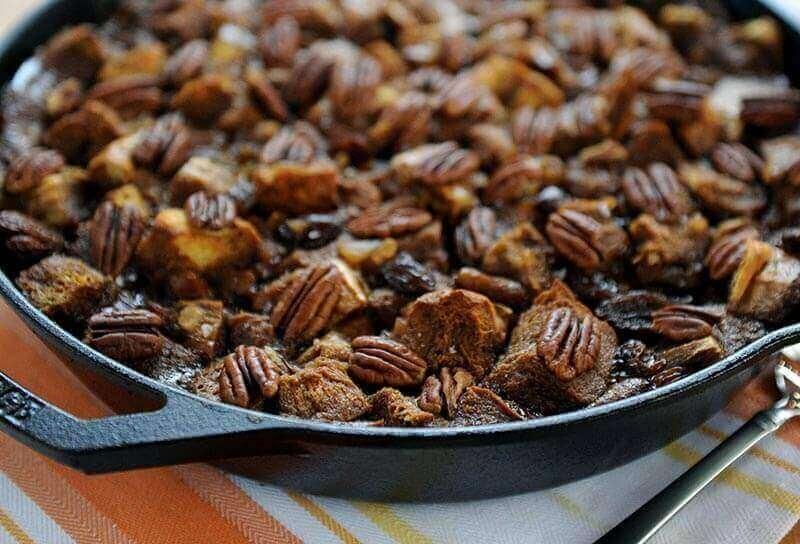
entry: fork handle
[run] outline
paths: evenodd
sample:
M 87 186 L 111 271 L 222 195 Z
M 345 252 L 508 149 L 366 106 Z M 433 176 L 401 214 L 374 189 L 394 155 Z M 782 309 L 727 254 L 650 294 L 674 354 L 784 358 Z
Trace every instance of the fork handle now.
M 709 483 L 764 437 L 778 429 L 782 423 L 772 408 L 758 413 L 739 429 L 719 445 L 700 461 L 662 491 L 598 540 L 594 544 L 644 544 L 668 521 L 703 489 Z

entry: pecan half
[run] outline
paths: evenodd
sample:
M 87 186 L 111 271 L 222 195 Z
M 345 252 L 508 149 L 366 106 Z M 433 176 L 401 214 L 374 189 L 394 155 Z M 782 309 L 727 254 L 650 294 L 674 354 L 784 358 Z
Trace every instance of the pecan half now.
M 460 288 L 470 290 L 484 295 L 492 300 L 511 307 L 520 309 L 526 306 L 529 301 L 528 292 L 522 284 L 513 280 L 498 276 L 492 276 L 473 268 L 466 267 L 460 269 L 455 277 L 455 285 Z
M 296 20 L 290 16 L 282 16 L 260 36 L 259 46 L 262 57 L 266 66 L 281 66 L 285 67 L 290 66 L 295 55 L 299 51 L 301 44 L 301 35 L 300 28 Z
M 151 113 L 156 111 L 163 105 L 163 94 L 158 86 L 159 82 L 156 77 L 148 75 L 130 75 L 116 78 L 96 84 L 89 92 L 87 96 L 87 100 L 96 100 L 106 104 L 115 110 L 125 119 L 129 119 L 144 113 Z
M 680 122 L 689 122 L 694 120 L 700 115 L 705 98 L 711 93 L 712 88 L 707 85 L 690 81 L 659 78 L 653 84 L 645 96 L 648 109 L 654 116 L 663 119 Z
M 140 361 L 154 357 L 160 353 L 162 348 L 164 339 L 159 332 L 159 328 L 164 324 L 162 318 L 156 314 L 146 310 L 133 309 L 127 310 L 97 313 L 90 318 L 88 324 L 88 344 L 99 351 L 112 358 L 127 363 Z
M 291 343 L 308 341 L 314 338 L 328 326 L 334 309 L 340 296 L 339 282 L 341 281 L 341 274 L 338 268 L 332 265 L 321 265 L 307 268 L 299 273 L 286 287 L 277 301 L 271 313 L 271 320 L 278 331 L 282 333 L 284 340 Z
M 717 228 L 705 259 L 705 263 L 708 268 L 710 277 L 715 280 L 720 280 L 731 276 L 737 268 L 743 256 L 747 240 L 760 240 L 760 234 L 758 228 L 747 218 L 738 218 L 723 222 Z
M 577 210 L 563 208 L 550 215 L 545 229 L 549 239 L 559 253 L 565 258 L 585 270 L 595 270 L 619 257 L 627 251 L 629 241 L 626 232 L 612 222 L 601 222 L 589 215 Z
M 392 166 L 399 176 L 409 181 L 418 181 L 428 185 L 438 186 L 462 180 L 466 178 L 477 170 L 480 164 L 480 160 L 477 154 L 473 151 L 461 149 L 455 142 L 449 141 L 438 144 L 426 144 L 399 154 L 392 159 Z
M 347 229 L 355 236 L 361 238 L 380 238 L 404 236 L 418 231 L 430 223 L 433 219 L 431 214 L 426 210 L 409 205 L 405 205 L 403 201 L 389 201 L 376 207 L 365 210 L 358 216 L 347 223 Z
M 679 169 L 679 175 L 683 181 L 708 210 L 720 215 L 741 215 L 754 216 L 767 206 L 767 198 L 763 186 L 747 183 L 704 166 L 696 164 L 684 163 Z
M 375 102 L 375 91 L 382 78 L 382 70 L 380 64 L 370 56 L 364 55 L 358 55 L 357 57 L 338 64 L 333 71 L 330 87 L 328 93 L 334 112 L 340 119 L 351 120 L 371 111 Z
M 752 182 L 759 178 L 764 168 L 764 162 L 757 154 L 741 143 L 719 143 L 712 152 L 711 159 L 718 171 L 748 183 Z
M 111 202 L 107 201 L 99 206 L 92 220 L 90 230 L 90 254 L 92 263 L 105 274 L 116 276 L 126 267 L 136 249 L 144 230 L 144 224 L 137 210 L 128 206 L 118 207 Z
M 264 72 L 251 68 L 245 72 L 245 80 L 249 87 L 251 93 L 257 102 L 271 117 L 280 121 L 286 121 L 289 117 L 290 113 L 287 105 L 278 91 L 269 80 Z
M 327 156 L 327 144 L 322 136 L 315 127 L 303 121 L 300 121 L 291 126 L 284 126 L 265 144 L 260 157 L 261 163 L 270 164 L 280 161 L 285 161 L 301 163 L 310 163 L 316 159 Z
M 552 310 L 538 340 L 538 346 L 547 366 L 560 381 L 570 381 L 594 367 L 600 350 L 600 339 L 596 324 L 596 318 L 588 314 L 581 320 L 570 307 L 560 307 Z
M 427 96 L 419 92 L 411 91 L 406 93 L 381 111 L 380 115 L 375 123 L 368 132 L 369 137 L 374 146 L 382 148 L 391 146 L 396 149 L 405 150 L 420 145 L 428 138 L 431 128 L 432 109 Z
M 12 252 L 20 256 L 30 256 L 39 257 L 59 250 L 63 245 L 64 241 L 62 236 L 56 231 L 51 229 L 44 224 L 22 213 L 12 210 L 1 210 L 0 215 L 0 235 L 5 241 L 5 247 Z
M 169 82 L 176 86 L 181 85 L 201 74 L 208 58 L 210 50 L 208 42 L 202 39 L 197 39 L 188 42 L 181 46 L 168 60 L 164 69 L 165 76 Z
M 14 194 L 23 193 L 37 186 L 45 176 L 58 172 L 67 164 L 63 156 L 59 151 L 38 148 L 34 148 L 17 156 L 11 161 L 6 172 L 4 189 L 9 193 Z
M 188 197 L 184 205 L 190 224 L 196 228 L 204 229 L 219 230 L 228 226 L 232 223 L 236 216 L 236 205 L 233 199 L 229 196 L 225 194 L 210 195 L 204 191 L 199 191 Z
M 533 157 L 523 157 L 515 159 L 500 167 L 492 176 L 484 191 L 484 199 L 491 202 L 511 203 L 522 198 L 537 195 L 543 186 L 558 184 L 564 179 L 565 169 L 563 161 L 559 157 L 548 155 Z
M 744 98 L 740 118 L 745 124 L 765 128 L 789 128 L 797 124 L 800 119 L 800 93 L 793 90 L 771 96 Z
M 353 340 L 352 345 L 354 351 L 350 357 L 349 372 L 358 380 L 371 385 L 382 386 L 404 387 L 421 384 L 427 369 L 427 363 L 418 355 L 404 345 L 386 337 L 374 336 L 362 336 Z
M 193 146 L 189 130 L 178 115 L 168 115 L 158 120 L 151 128 L 146 131 L 133 151 L 133 158 L 136 163 L 142 166 L 154 169 L 163 176 L 172 176 L 188 161 Z
M 221 399 L 225 402 L 243 407 L 252 407 L 264 399 L 274 398 L 278 392 L 280 378 L 285 372 L 286 364 L 274 349 L 240 345 L 230 354 L 224 358 L 222 370 L 219 375 L 219 391 Z
M 440 371 L 440 378 L 442 394 L 444 401 L 444 407 L 449 418 L 453 418 L 455 415 L 459 399 L 466 389 L 473 384 L 474 379 L 471 373 L 461 368 L 452 369 L 444 366 Z
M 638 210 L 652 215 L 661 221 L 678 218 L 687 214 L 692 211 L 693 205 L 690 194 L 680 182 L 674 170 L 664 163 L 653 163 L 645 170 L 638 168 L 627 168 L 622 180 L 622 188 L 629 203 Z
M 489 207 L 478 206 L 472 209 L 466 218 L 455 228 L 455 240 L 456 250 L 461 261 L 466 264 L 478 264 L 497 237 L 497 220 L 495 212 Z
M 295 55 L 292 70 L 283 95 L 292 103 L 303 107 L 314 103 L 323 95 L 328 86 L 335 63 L 335 59 L 330 55 L 323 52 L 318 48 L 311 47 L 300 51 Z
M 711 334 L 713 325 L 723 317 L 723 312 L 718 309 L 680 304 L 664 306 L 652 313 L 652 327 L 654 331 L 673 341 L 684 341 L 693 340 L 707 336 Z

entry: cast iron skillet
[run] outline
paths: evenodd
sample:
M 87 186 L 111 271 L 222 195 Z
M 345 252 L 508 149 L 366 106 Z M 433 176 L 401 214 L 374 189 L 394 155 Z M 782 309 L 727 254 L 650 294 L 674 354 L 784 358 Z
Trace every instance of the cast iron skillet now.
M 800 324 L 794 324 L 769 334 L 722 361 L 666 387 L 605 406 L 509 424 L 467 428 L 420 429 L 380 428 L 325 423 L 257 413 L 201 399 L 151 380 L 87 347 L 37 310 L 20 293 L 7 276 L 0 271 L 0 294 L 36 334 L 77 373 L 118 385 L 130 396 L 145 396 L 156 408 L 148 412 L 89 420 L 79 420 L 30 393 L 0 372 L 0 428 L 20 441 L 62 463 L 91 474 L 171 464 L 247 456 L 251 459 L 226 463 L 228 468 L 266 481 L 313 493 L 376 500 L 443 501 L 464 500 L 517 493 L 561 484 L 614 468 L 659 448 L 699 425 L 724 406 L 731 394 L 758 370 L 756 365 L 778 349 L 800 341 Z M 103 18 L 113 2 L 106 0 L 50 0 L 0 42 L 0 83 L 7 83 L 34 48 L 66 24 Z M 731 8 L 743 16 L 753 16 L 764 9 L 754 2 L 731 2 Z M 800 67 L 788 65 L 790 74 L 800 75 Z M 790 38 L 800 44 L 800 37 L 788 27 Z

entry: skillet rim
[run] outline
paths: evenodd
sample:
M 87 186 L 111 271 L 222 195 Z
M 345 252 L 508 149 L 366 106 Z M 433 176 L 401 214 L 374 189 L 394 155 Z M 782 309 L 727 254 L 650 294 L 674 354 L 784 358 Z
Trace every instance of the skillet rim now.
M 295 418 L 240 408 L 200 397 L 150 378 L 92 349 L 33 306 L 0 266 L 0 294 L 31 331 L 62 359 L 63 354 L 74 360 L 81 360 L 91 372 L 99 372 L 91 367 L 95 364 L 131 385 L 167 399 L 178 396 L 191 399 L 202 407 L 247 416 L 248 426 L 242 425 L 241 431 L 253 431 L 254 415 L 264 428 L 303 433 L 305 438 L 366 439 L 393 439 L 419 443 L 428 447 L 445 446 L 463 440 L 492 436 L 504 441 L 523 440 L 531 435 L 549 434 L 572 426 L 623 415 L 632 411 L 651 408 L 686 397 L 698 395 L 715 382 L 737 373 L 771 355 L 773 347 L 788 344 L 787 340 L 800 341 L 800 321 L 775 330 L 719 361 L 669 385 L 604 405 L 520 421 L 469 427 L 419 428 L 387 427 L 372 427 Z M 0 38 L 0 62 L 10 55 L 19 54 L 20 49 L 31 51 L 42 43 L 26 44 L 26 34 L 55 8 L 77 4 L 77 0 L 45 0 L 42 4 L 9 28 Z M 4 86 L 12 80 L 0 77 L 0 85 Z M 98 5 L 108 0 L 90 0 L 91 5 Z M 64 21 L 60 28 L 73 23 Z M 18 70 L 22 63 L 14 63 Z

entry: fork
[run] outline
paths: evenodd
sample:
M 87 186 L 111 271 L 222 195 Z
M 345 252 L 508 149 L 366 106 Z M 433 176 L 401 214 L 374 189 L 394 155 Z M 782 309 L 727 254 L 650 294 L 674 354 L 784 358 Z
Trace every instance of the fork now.
M 780 361 L 775 368 L 775 380 L 782 397 L 770 408 L 756 414 L 744 425 L 719 445 L 700 461 L 662 491 L 598 540 L 594 544 L 644 544 L 668 521 L 700 492 L 707 485 L 728 467 L 763 438 L 780 428 L 783 424 L 800 414 L 800 376 L 786 361 Z

